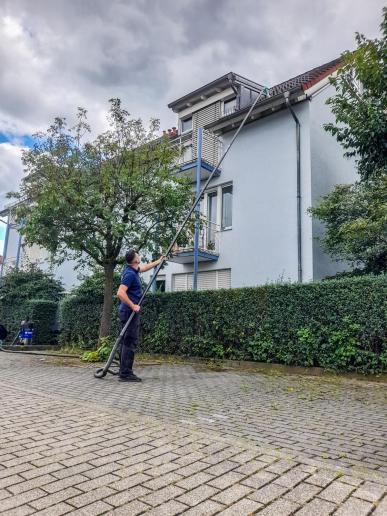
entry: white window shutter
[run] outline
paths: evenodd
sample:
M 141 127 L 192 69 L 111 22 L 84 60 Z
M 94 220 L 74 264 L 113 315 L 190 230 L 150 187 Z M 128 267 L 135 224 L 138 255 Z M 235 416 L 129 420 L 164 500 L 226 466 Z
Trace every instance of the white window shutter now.
M 231 288 L 231 269 L 222 269 L 224 270 L 203 271 L 198 273 L 198 290 L 201 291 L 206 290 L 227 289 Z M 193 273 L 181 273 L 179 274 L 173 274 L 172 279 L 172 291 L 181 291 L 192 290 L 193 286 Z
M 218 271 L 207 271 L 203 272 L 199 272 L 198 275 L 198 290 L 212 290 L 216 289 L 216 272 Z
M 187 290 L 187 274 L 183 273 L 185 274 L 173 274 L 172 283 L 172 290 L 175 291 L 183 291 Z
M 218 270 L 218 281 L 217 288 L 220 289 L 230 289 L 231 287 L 231 269 L 225 269 L 221 270 Z

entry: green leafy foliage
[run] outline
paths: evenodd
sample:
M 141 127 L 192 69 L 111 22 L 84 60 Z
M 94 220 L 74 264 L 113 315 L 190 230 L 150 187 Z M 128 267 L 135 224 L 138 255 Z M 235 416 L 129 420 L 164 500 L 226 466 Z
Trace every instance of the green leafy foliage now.
M 212 359 L 248 360 L 306 366 L 318 366 L 328 369 L 376 373 L 386 368 L 387 360 L 387 276 L 381 275 L 327 281 L 309 284 L 288 284 L 268 285 L 260 287 L 215 291 L 154 294 L 147 296 L 142 313 L 141 343 L 140 350 L 145 352 L 202 357 Z M 102 304 L 89 304 L 90 317 L 69 321 L 65 320 L 69 313 L 67 303 L 71 303 L 71 315 L 82 311 L 85 304 L 81 297 L 73 296 L 60 304 L 67 308 L 62 314 L 62 337 L 65 342 L 83 340 L 85 334 L 97 336 L 98 317 L 92 317 L 92 311 L 98 315 Z
M 108 358 L 112 349 L 112 344 L 111 339 L 107 337 L 102 337 L 99 342 L 100 346 L 94 351 L 87 351 L 82 354 L 81 360 L 85 362 L 99 362 L 106 361 Z
M 61 283 L 54 279 L 52 275 L 43 272 L 35 266 L 30 266 L 30 268 L 23 270 L 14 269 L 0 279 L 0 321 L 9 331 L 7 342 L 11 342 L 19 329 L 21 321 L 28 319 L 35 323 L 35 331 L 34 344 L 49 344 L 55 341 L 55 327 L 59 300 L 63 294 L 63 287 Z
M 326 225 L 326 232 L 321 239 L 322 246 L 332 257 L 348 261 L 358 274 L 376 273 L 387 272 L 387 91 L 387 10 L 385 7 L 381 27 L 382 35 L 380 39 L 370 40 L 359 34 L 356 35 L 357 49 L 353 52 L 346 52 L 343 56 L 343 62 L 336 75 L 331 81 L 337 93 L 327 101 L 331 108 L 336 120 L 324 126 L 326 130 L 332 134 L 343 147 L 345 156 L 355 158 L 360 179 L 357 183 L 349 185 L 338 185 L 333 188 L 332 192 L 323 197 L 319 205 L 310 209 L 311 214 L 321 220 Z
M 123 254 L 129 247 L 148 254 L 158 253 L 160 248 L 168 245 L 185 216 L 192 199 L 191 185 L 176 173 L 176 160 L 180 148 L 171 144 L 169 137 L 158 137 L 159 124 L 158 120 L 151 120 L 147 129 L 140 119 L 132 119 L 127 111 L 122 107 L 119 99 L 111 99 L 108 115 L 109 129 L 91 141 L 86 110 L 79 108 L 76 126 L 69 129 L 65 119 L 57 117 L 46 132 L 35 135 L 36 143 L 32 149 L 24 150 L 23 159 L 26 175 L 21 184 L 19 193 L 9 195 L 21 201 L 16 212 L 17 220 L 23 220 L 22 232 L 27 245 L 38 244 L 50 252 L 53 260 L 59 263 L 69 258 L 76 259 L 78 263 L 101 267 L 104 273 L 104 301 L 101 315 L 100 336 L 108 336 L 112 310 L 112 289 L 113 273 L 117 265 L 123 262 Z
M 356 36 L 357 48 L 354 52 L 346 52 L 343 56 L 343 64 L 338 71 L 337 75 L 330 80 L 336 90 L 336 95 L 328 100 L 336 120 L 335 124 L 330 123 L 325 125 L 326 130 L 330 132 L 345 149 L 345 155 L 349 157 L 355 157 L 361 179 L 367 180 L 385 170 L 387 159 L 387 148 L 386 144 L 387 128 L 387 119 L 386 115 L 387 105 L 387 8 L 384 8 L 381 26 L 382 38 L 370 40 L 357 32 Z
M 313 215 L 323 221 L 327 230 L 321 241 L 323 248 L 335 258 L 345 260 L 362 273 L 378 273 L 387 272 L 387 173 L 371 179 L 365 183 L 356 183 L 352 185 L 336 185 L 331 193 L 322 198 L 318 206 L 310 210 Z
M 82 348 L 95 350 L 99 345 L 99 340 L 104 341 L 105 337 L 99 338 L 99 326 L 104 300 L 104 272 L 97 271 L 85 278 L 83 282 L 61 301 L 60 310 L 60 326 L 61 330 L 60 343 L 65 344 L 69 343 Z M 119 326 L 117 311 L 118 300 L 115 296 L 120 280 L 120 273 L 114 272 L 111 296 L 114 309 L 111 316 L 111 333 L 117 333 Z
M 30 320 L 34 322 L 34 336 L 33 343 L 39 345 L 55 344 L 57 341 L 57 336 L 55 330 L 57 320 L 58 302 L 45 299 L 31 299 L 26 304 L 26 311 Z
M 50 299 L 53 301 L 59 301 L 64 290 L 62 285 L 58 280 L 54 279 L 53 275 L 42 271 L 35 265 L 31 265 L 26 269 L 22 270 L 18 269 L 14 269 L 10 271 L 0 279 L 0 299 L 11 303 L 13 299 L 18 302 L 30 299 Z

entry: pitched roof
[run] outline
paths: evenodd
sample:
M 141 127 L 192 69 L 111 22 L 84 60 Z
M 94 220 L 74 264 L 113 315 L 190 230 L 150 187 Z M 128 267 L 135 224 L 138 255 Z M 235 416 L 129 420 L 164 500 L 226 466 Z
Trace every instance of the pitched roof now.
M 236 83 L 241 84 L 256 91 L 263 90 L 263 86 L 255 82 L 245 78 L 232 72 L 228 73 L 168 104 L 168 107 L 173 109 L 174 111 L 178 111 L 187 105 L 192 105 L 201 100 L 203 94 L 205 94 L 206 98 L 218 91 Z M 291 91 L 295 89 L 301 89 L 305 90 L 309 88 L 313 85 L 332 73 L 337 69 L 342 59 L 339 58 L 314 68 L 269 88 L 269 94 L 265 98 L 282 94 L 286 91 Z
M 232 72 L 230 72 L 212 81 L 168 104 L 168 107 L 173 109 L 175 112 L 189 104 L 191 105 L 201 101 L 203 95 L 207 98 L 214 94 L 231 86 L 236 81 L 248 88 L 259 89 L 263 89 L 263 86 L 242 76 L 236 74 Z
M 339 68 L 342 60 L 338 58 L 296 76 L 269 88 L 268 93 L 261 98 L 256 105 L 251 117 L 248 123 L 257 118 L 258 111 L 261 116 L 267 116 L 273 113 L 273 111 L 283 108 L 285 104 L 284 93 L 288 91 L 294 102 L 301 101 L 302 97 L 306 98 L 300 94 L 319 82 Z M 205 126 L 206 129 L 221 131 L 226 131 L 234 128 L 235 120 L 243 116 L 250 108 L 253 99 L 247 104 L 245 104 L 229 114 L 224 116 Z
M 341 57 L 336 59 L 305 72 L 283 82 L 269 88 L 269 96 L 273 96 L 298 88 L 303 89 L 304 91 L 321 80 L 334 72 L 339 66 L 341 61 Z

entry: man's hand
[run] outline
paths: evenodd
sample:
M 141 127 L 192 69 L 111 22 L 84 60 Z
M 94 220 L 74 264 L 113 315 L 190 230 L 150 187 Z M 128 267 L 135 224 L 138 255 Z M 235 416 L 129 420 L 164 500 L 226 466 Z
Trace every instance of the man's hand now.
M 135 304 L 132 309 L 135 313 L 136 313 L 140 312 L 141 308 L 141 306 L 136 304 Z
M 167 260 L 167 257 L 164 255 L 162 255 L 158 260 L 158 264 L 160 264 L 162 262 Z

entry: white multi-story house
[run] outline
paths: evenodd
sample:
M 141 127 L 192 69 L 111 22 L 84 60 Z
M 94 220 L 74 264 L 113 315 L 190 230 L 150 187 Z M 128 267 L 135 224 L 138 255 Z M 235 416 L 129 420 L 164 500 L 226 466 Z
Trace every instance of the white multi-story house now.
M 337 183 L 352 183 L 356 177 L 354 162 L 344 158 L 342 149 L 335 139 L 323 129 L 323 124 L 334 120 L 326 101 L 335 91 L 328 78 L 337 71 L 340 61 L 335 60 L 269 88 L 259 101 L 204 195 L 200 207 L 204 223 L 199 231 L 198 245 L 176 250 L 172 260 L 164 270 L 159 283 L 164 282 L 166 291 L 190 290 L 196 282 L 198 290 L 250 286 L 279 281 L 309 282 L 331 275 L 344 268 L 344 264 L 335 262 L 323 252 L 317 238 L 324 231 L 319 222 L 311 218 L 306 209 L 312 206 Z M 190 176 L 199 190 L 199 169 L 201 186 L 214 168 L 222 151 L 226 148 L 256 96 L 263 90 L 263 86 L 234 73 L 229 73 L 170 103 L 169 107 L 178 115 L 178 135 L 173 138 L 184 148 L 180 173 Z M 202 128 L 202 151 L 198 144 Z M 194 265 L 195 254 L 198 262 L 196 274 Z
M 337 183 L 351 183 L 357 178 L 353 161 L 344 158 L 342 149 L 335 139 L 323 129 L 323 124 L 335 120 L 325 100 L 335 93 L 328 78 L 337 71 L 340 61 L 334 60 L 269 88 L 261 97 L 221 166 L 210 183 L 200 203 L 200 210 L 203 222 L 195 240 L 187 247 L 175 249 L 172 259 L 159 275 L 157 287 L 170 291 L 188 290 L 195 285 L 199 290 L 251 286 L 280 281 L 307 282 L 321 279 L 343 269 L 345 264 L 332 261 L 322 250 L 317 238 L 323 231 L 321 224 L 306 212 L 312 206 Z M 178 115 L 177 129 L 170 131 L 171 140 L 182 147 L 182 155 L 178 173 L 190 177 L 194 188 L 199 191 L 228 145 L 255 98 L 262 92 L 264 86 L 231 72 L 170 103 L 169 107 Z M 19 256 L 20 241 L 17 231 L 10 226 L 7 253 L 4 269 L 12 262 L 26 260 L 45 262 L 41 249 L 27 249 Z M 69 262 L 54 271 L 68 287 L 77 282 L 74 262 Z

